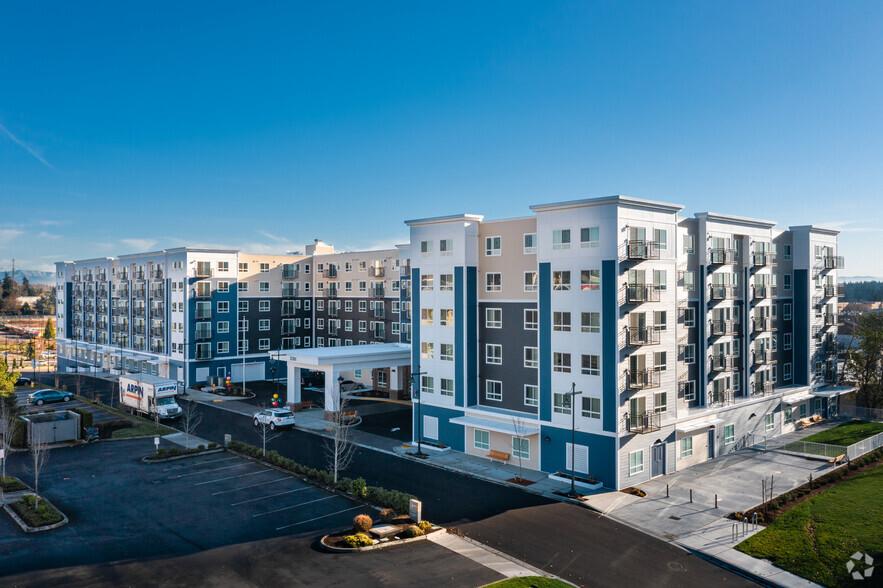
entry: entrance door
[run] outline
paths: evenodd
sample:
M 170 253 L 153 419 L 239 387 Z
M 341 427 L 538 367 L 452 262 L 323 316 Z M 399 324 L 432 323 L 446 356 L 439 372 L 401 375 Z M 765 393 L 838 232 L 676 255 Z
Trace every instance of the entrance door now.
M 651 477 L 655 477 L 665 473 L 665 443 L 658 443 L 660 444 L 653 445 L 651 449 L 652 456 L 651 463 Z
M 708 459 L 713 459 L 715 456 L 715 428 L 710 428 L 708 432 Z

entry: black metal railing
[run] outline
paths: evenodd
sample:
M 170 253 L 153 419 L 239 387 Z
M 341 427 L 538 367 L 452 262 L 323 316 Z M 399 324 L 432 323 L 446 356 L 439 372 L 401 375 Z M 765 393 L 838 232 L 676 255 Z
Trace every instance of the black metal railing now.
M 640 413 L 626 413 L 624 416 L 624 430 L 629 433 L 642 434 L 658 431 L 661 429 L 661 413 L 652 411 L 647 411 Z
M 713 337 L 733 335 L 736 333 L 736 321 L 732 320 L 709 320 L 709 336 Z
M 724 406 L 732 404 L 734 401 L 734 393 L 732 389 L 726 389 L 722 390 L 710 390 L 707 395 L 707 406 Z
M 770 395 L 774 393 L 775 389 L 773 382 L 766 381 L 764 382 L 751 382 L 751 392 L 753 396 L 766 396 Z
M 735 298 L 735 290 L 732 286 L 726 285 L 711 285 L 709 288 L 709 299 L 713 301 L 720 300 L 726 300 Z
M 659 259 L 660 255 L 660 248 L 657 242 L 645 240 L 628 240 L 626 244 L 626 258 L 632 260 L 642 260 Z
M 638 390 L 660 387 L 660 371 L 649 369 L 644 370 L 626 370 L 625 376 L 626 384 L 629 389 Z
M 652 285 L 641 283 L 623 285 L 624 293 L 626 303 L 631 304 L 638 304 L 646 302 L 659 302 L 661 291 Z
M 736 257 L 736 253 L 735 249 L 727 248 L 710 248 L 708 251 L 708 260 L 710 265 L 734 264 Z
M 625 344 L 628 346 L 638 346 L 659 344 L 660 340 L 660 332 L 652 327 L 627 327 L 625 330 Z
M 735 368 L 735 357 L 731 354 L 712 354 L 708 356 L 709 369 L 716 372 L 729 371 L 733 371 Z
M 753 364 L 774 364 L 777 360 L 777 356 L 776 352 L 768 349 L 766 350 L 755 350 L 753 353 Z
M 769 252 L 755 252 L 751 254 L 751 260 L 752 264 L 756 267 L 761 267 L 769 265 L 777 264 L 777 257 L 775 253 Z
M 825 269 L 843 269 L 845 264 L 844 263 L 844 256 L 826 256 L 822 258 L 822 264 Z

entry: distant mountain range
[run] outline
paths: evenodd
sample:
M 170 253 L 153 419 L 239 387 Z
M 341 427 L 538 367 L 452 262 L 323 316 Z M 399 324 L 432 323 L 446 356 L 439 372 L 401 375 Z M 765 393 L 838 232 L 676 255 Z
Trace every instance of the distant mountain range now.
M 49 272 L 33 270 L 24 270 L 16 269 L 13 278 L 18 284 L 22 283 L 24 277 L 27 277 L 29 282 L 34 285 L 40 284 L 47 285 L 55 285 L 55 276 L 54 272 Z M 0 279 L 4 276 L 6 272 L 0 272 Z
M 838 282 L 854 282 L 877 281 L 883 281 L 883 278 L 874 276 L 838 276 Z

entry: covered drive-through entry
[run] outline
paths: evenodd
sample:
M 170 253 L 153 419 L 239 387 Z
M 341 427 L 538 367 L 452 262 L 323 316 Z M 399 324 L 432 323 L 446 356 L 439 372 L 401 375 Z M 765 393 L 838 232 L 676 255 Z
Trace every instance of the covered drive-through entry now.
M 393 389 L 406 387 L 410 371 L 411 349 L 410 345 L 398 343 L 387 343 L 368 345 L 301 349 L 281 351 L 278 357 L 279 361 L 285 361 L 287 366 L 287 404 L 299 404 L 302 400 L 300 369 L 324 372 L 324 408 L 328 411 L 338 411 L 338 377 L 348 378 L 355 370 L 389 370 L 389 384 Z

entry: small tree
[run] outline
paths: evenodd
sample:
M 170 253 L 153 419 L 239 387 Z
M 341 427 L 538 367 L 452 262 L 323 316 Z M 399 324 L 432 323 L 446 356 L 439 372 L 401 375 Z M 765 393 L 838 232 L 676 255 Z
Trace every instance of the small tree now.
M 34 340 L 29 340 L 26 347 L 26 355 L 27 359 L 33 361 L 36 357 L 36 346 Z
M 858 388 L 857 395 L 864 407 L 877 408 L 883 405 L 883 313 L 869 313 L 858 317 L 855 328 L 855 336 L 859 342 L 857 348 L 848 350 L 846 369 L 849 376 Z
M 348 412 L 349 398 L 344 396 L 341 390 L 338 391 L 337 411 L 329 411 L 325 406 L 326 413 L 332 414 L 334 423 L 332 437 L 325 440 L 325 449 L 328 467 L 333 474 L 333 480 L 336 485 L 340 473 L 348 467 L 354 458 L 356 447 L 351 441 L 351 425 L 344 415 Z
M 12 448 L 12 440 L 17 426 L 20 426 L 17 417 L 20 411 L 16 404 L 15 397 L 13 393 L 2 393 L 0 396 L 0 435 L 0 449 L 3 449 L 5 455 L 8 457 Z M 6 375 L 5 364 L 0 363 L 0 387 L 2 387 L 2 379 Z M 5 479 L 6 475 L 6 464 L 7 460 L 6 458 L 2 460 L 2 478 Z
M 518 459 L 519 474 L 518 475 L 519 480 L 523 479 L 522 449 L 523 439 L 525 438 L 527 429 L 526 423 L 524 419 L 520 417 L 513 417 L 512 421 L 514 433 L 514 441 L 517 445 L 517 447 L 513 447 L 513 451 L 516 455 Z
M 32 460 L 32 468 L 29 468 L 34 478 L 35 508 L 39 505 L 39 477 L 42 470 L 49 457 L 49 446 L 40 439 L 31 439 L 30 452 Z
M 182 412 L 182 417 L 181 421 L 185 434 L 185 446 L 189 449 L 189 440 L 191 435 L 195 435 L 196 430 L 202 421 L 202 413 L 198 410 L 197 403 L 192 401 L 187 401 L 181 406 Z M 157 413 L 156 411 L 158 425 L 158 410 Z
M 271 427 L 269 423 L 262 422 L 255 417 L 255 423 L 258 427 L 257 432 L 261 440 L 262 446 L 262 455 L 266 456 L 266 447 L 268 443 L 280 436 L 280 433 L 275 432 Z M 266 405 L 265 404 L 261 406 L 261 411 L 266 410 Z
M 56 338 L 56 334 L 55 325 L 50 317 L 46 322 L 44 330 L 42 335 L 44 339 L 50 340 L 54 340 Z

